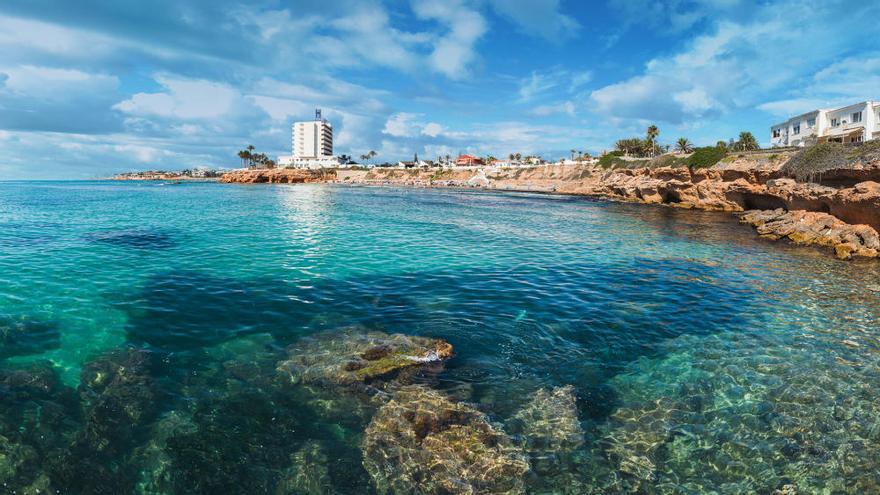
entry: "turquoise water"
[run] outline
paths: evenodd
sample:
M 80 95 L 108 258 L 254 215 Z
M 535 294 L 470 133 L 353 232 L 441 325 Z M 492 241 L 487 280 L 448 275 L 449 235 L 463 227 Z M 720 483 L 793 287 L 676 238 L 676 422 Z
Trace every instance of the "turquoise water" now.
M 442 370 L 415 380 L 486 413 L 493 424 L 504 425 L 541 389 L 573 385 L 584 442 L 551 470 L 538 469 L 535 458 L 524 486 L 529 493 L 768 493 L 792 484 L 802 493 L 880 493 L 880 264 L 840 262 L 817 250 L 764 241 L 730 215 L 613 203 L 572 197 L 463 191 L 336 187 L 323 185 L 241 186 L 206 183 L 0 182 L 0 487 L 15 494 L 38 488 L 74 493 L 371 493 L 376 485 L 363 466 L 362 435 L 382 400 L 360 400 L 344 392 L 282 383 L 276 366 L 303 337 L 342 329 L 426 336 L 450 341 L 456 352 Z

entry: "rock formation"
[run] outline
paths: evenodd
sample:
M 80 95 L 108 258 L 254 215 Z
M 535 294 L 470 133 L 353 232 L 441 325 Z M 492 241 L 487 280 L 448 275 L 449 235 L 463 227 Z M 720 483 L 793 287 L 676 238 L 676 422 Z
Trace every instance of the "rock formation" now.
M 789 211 L 780 208 L 772 211 L 759 210 L 746 212 L 741 218 L 741 222 L 755 227 L 761 236 L 775 240 L 785 237 L 797 244 L 809 245 L 813 244 L 832 248 L 839 259 L 849 259 L 854 256 L 863 257 L 877 257 L 880 249 L 880 235 L 869 225 L 850 225 L 827 213 L 811 212 L 801 210 Z
M 520 435 L 525 450 L 534 456 L 542 457 L 549 454 L 564 453 L 570 452 L 584 443 L 584 433 L 578 419 L 573 386 L 568 385 L 548 391 L 544 389 L 538 390 L 527 406 L 516 414 L 508 423 L 508 430 L 513 434 Z
M 377 332 L 362 333 L 354 330 L 339 332 L 332 332 L 302 339 L 288 349 L 289 359 L 278 364 L 278 370 L 294 383 L 346 386 L 367 384 L 374 385 L 399 378 L 402 373 L 424 366 L 435 365 L 452 356 L 452 346 L 445 341 L 423 337 Z
M 367 428 L 362 445 L 364 466 L 373 479 L 378 492 L 384 494 L 420 493 L 425 494 L 511 494 L 524 493 L 524 475 L 530 470 L 526 458 L 509 437 L 492 424 L 484 414 L 466 405 L 450 401 L 440 393 L 421 386 L 408 386 L 399 390 L 390 401 L 379 410 Z
M 297 183 L 326 182 L 335 180 L 336 174 L 334 170 L 317 170 L 295 169 L 278 168 L 274 169 L 265 169 L 239 170 L 227 173 L 220 177 L 220 182 L 227 183 Z
M 284 472 L 275 491 L 275 495 L 332 495 L 337 493 L 333 486 L 329 473 L 328 466 L 329 460 L 319 442 L 310 439 L 305 445 L 290 456 L 291 467 Z

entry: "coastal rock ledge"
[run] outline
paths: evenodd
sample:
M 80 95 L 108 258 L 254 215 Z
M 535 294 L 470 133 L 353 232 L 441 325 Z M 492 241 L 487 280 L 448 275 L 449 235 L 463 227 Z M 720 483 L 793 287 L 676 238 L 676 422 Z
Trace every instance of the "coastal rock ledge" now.
M 266 169 L 238 170 L 222 175 L 219 181 L 223 183 L 298 183 L 326 182 L 335 180 L 336 176 L 335 171 L 331 170 L 320 170 L 286 169 Z
M 801 210 L 787 211 L 781 208 L 774 210 L 751 210 L 741 216 L 740 222 L 754 226 L 759 234 L 763 237 L 775 240 L 786 238 L 797 244 L 826 246 L 832 248 L 839 259 L 848 259 L 855 257 L 877 258 L 880 253 L 880 237 L 875 229 L 867 225 L 854 225 L 848 224 L 827 213 Z

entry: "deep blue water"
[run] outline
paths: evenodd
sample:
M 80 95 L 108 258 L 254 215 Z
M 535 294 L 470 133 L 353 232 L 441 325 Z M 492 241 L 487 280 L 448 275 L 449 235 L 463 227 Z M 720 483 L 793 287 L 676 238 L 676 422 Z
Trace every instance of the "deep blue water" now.
M 312 185 L 278 186 L 86 182 L 0 182 L 0 487 L 15 493 L 38 488 L 68 493 L 301 493 L 283 484 L 307 447 L 322 452 L 303 469 L 326 474 L 319 492 L 372 493 L 375 485 L 362 466 L 361 440 L 376 404 L 345 414 L 330 412 L 320 389 L 277 385 L 276 364 L 286 358 L 286 348 L 308 335 L 351 329 L 444 338 L 457 353 L 429 383 L 452 399 L 473 405 L 501 425 L 542 389 L 573 384 L 585 442 L 558 478 L 531 477 L 525 486 L 533 493 L 768 493 L 792 484 L 802 493 L 880 493 L 880 329 L 880 270 L 875 262 L 840 262 L 817 250 L 764 241 L 730 215 L 544 195 Z

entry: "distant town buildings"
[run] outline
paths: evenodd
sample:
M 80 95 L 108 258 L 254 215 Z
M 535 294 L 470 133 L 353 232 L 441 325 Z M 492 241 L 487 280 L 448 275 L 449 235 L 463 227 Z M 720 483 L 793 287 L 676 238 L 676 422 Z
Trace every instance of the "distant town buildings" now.
M 466 154 L 462 154 L 456 159 L 455 164 L 458 166 L 471 166 L 482 165 L 484 164 L 483 160 L 479 158 L 472 155 Z
M 296 122 L 292 124 L 292 155 L 286 156 L 279 156 L 279 165 L 288 167 L 313 169 L 315 168 L 336 167 L 340 165 L 339 161 L 333 154 L 333 130 L 330 122 L 322 118 L 321 109 L 316 109 L 314 121 Z
M 856 143 L 870 140 L 880 137 L 880 103 L 869 100 L 844 107 L 833 109 L 819 109 L 793 117 L 784 122 L 771 127 L 771 146 L 775 147 L 786 146 L 805 146 L 825 142 Z

